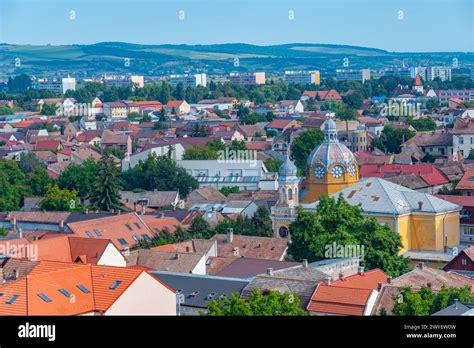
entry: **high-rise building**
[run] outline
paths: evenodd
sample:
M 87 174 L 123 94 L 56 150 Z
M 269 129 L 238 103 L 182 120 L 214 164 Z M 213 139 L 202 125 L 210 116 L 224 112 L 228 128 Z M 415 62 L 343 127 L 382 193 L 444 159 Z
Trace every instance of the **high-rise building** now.
M 412 74 L 411 69 L 407 68 L 400 68 L 398 69 L 388 69 L 384 71 L 384 76 L 405 77 L 410 78 Z
M 66 77 L 68 78 L 44 78 L 36 80 L 33 84 L 33 88 L 38 89 L 49 90 L 58 93 L 65 93 L 69 90 L 75 91 L 76 87 L 76 78 Z
M 336 72 L 336 79 L 339 81 L 348 80 L 355 81 L 359 81 L 363 83 L 367 80 L 370 80 L 371 76 L 370 75 L 370 69 L 362 69 L 358 70 L 354 69 L 337 69 Z
M 190 87 L 204 86 L 205 87 L 207 83 L 207 78 L 205 73 L 200 73 L 202 74 L 175 74 L 170 76 L 170 78 L 169 82 L 172 86 L 176 86 L 180 83 L 182 83 L 185 88 Z
M 443 81 L 451 81 L 452 79 L 452 72 L 450 67 L 444 67 L 436 66 L 434 67 L 429 67 L 427 70 L 427 80 L 431 81 L 437 78 L 440 78 L 442 82 Z
M 256 72 L 254 73 L 230 73 L 230 74 L 229 78 L 231 83 L 241 85 L 252 85 L 265 84 L 265 72 Z
M 319 85 L 320 83 L 320 72 L 318 71 L 285 71 L 285 81 L 289 84 L 299 84 L 297 85 L 312 84 Z
M 107 87 L 107 88 L 116 87 L 130 87 L 128 86 L 139 88 L 143 88 L 144 86 L 144 78 L 143 76 L 135 75 L 128 75 L 124 76 L 104 76 L 104 82 Z

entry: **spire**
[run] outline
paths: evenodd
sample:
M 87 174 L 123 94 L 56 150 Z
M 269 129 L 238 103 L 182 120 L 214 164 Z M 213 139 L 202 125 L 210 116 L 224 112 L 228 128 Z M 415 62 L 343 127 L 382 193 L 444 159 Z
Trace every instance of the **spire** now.
M 337 133 L 337 129 L 335 121 L 333 120 L 331 116 L 330 115 L 326 121 L 325 120 L 324 127 L 324 142 L 332 142 L 330 143 L 338 142 Z

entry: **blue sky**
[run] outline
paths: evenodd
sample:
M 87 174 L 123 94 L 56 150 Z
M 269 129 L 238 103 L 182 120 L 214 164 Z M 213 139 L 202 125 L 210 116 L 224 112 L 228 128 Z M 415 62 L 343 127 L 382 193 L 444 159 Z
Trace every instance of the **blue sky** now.
M 403 52 L 424 51 L 474 51 L 474 0 L 224 0 L 0 0 L 0 42 L 23 44 L 83 44 L 110 41 L 155 44 L 203 44 L 237 42 L 266 45 L 296 42 L 342 44 L 371 47 Z M 185 20 L 179 20 L 180 11 L 184 11 Z M 289 19 L 290 11 L 294 12 L 294 19 Z M 71 10 L 75 15 L 75 19 L 70 20 Z M 403 11 L 403 19 L 399 19 L 399 11 Z

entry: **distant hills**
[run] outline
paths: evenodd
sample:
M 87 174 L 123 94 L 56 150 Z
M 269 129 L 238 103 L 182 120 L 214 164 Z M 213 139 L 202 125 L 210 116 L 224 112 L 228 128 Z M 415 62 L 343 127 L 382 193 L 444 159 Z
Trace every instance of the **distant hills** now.
M 260 46 L 241 43 L 232 43 L 208 45 L 150 45 L 116 42 L 104 42 L 90 45 L 20 45 L 0 44 L 0 77 L 25 73 L 40 75 L 47 75 L 55 73 L 81 73 L 88 76 L 106 73 L 132 73 L 148 75 L 160 75 L 200 70 L 209 73 L 223 74 L 232 71 L 252 71 L 261 70 L 269 72 L 279 72 L 290 69 L 319 69 L 324 74 L 331 74 L 337 68 L 342 68 L 344 58 L 348 58 L 350 68 L 379 68 L 391 66 L 400 66 L 404 63 L 408 65 L 451 65 L 455 57 L 461 65 L 474 63 L 474 54 L 457 52 L 411 53 L 389 52 L 381 49 L 343 45 L 297 43 L 266 46 Z

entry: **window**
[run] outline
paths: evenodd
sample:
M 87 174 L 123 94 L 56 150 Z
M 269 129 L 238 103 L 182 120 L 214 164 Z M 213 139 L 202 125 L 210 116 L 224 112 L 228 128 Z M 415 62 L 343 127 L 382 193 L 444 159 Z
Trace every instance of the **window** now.
M 142 236 L 146 241 L 151 242 L 151 238 L 146 234 L 142 234 Z
M 119 238 L 118 240 L 121 245 L 127 245 L 128 244 L 126 240 L 123 238 Z
M 99 230 L 95 229 L 94 230 L 94 231 L 97 236 L 97 237 L 101 237 L 102 235 L 102 234 Z
M 9 298 L 9 300 L 5 303 L 7 304 L 11 304 L 20 296 L 18 295 L 13 295 L 13 296 Z
M 37 295 L 45 302 L 49 303 L 53 301 L 43 293 L 38 293 Z
M 115 281 L 109 289 L 112 290 L 118 289 L 116 288 L 123 282 L 119 280 L 118 280 L 116 281 Z
M 93 234 L 89 231 L 87 231 L 85 232 L 88 237 L 93 238 L 94 238 Z
M 65 296 L 69 298 L 72 296 L 71 293 L 70 293 L 66 290 L 62 288 L 57 290 L 59 291 L 59 292 Z
M 140 237 L 136 235 L 133 235 L 132 238 L 137 242 L 141 241 L 140 240 Z
M 460 145 L 464 144 L 464 138 L 461 136 L 459 136 L 459 143 Z
M 141 225 L 139 223 L 135 222 L 134 224 L 138 229 L 142 229 Z
M 465 266 L 466 264 L 467 266 L 467 260 L 466 259 L 462 259 L 461 262 L 461 264 Z
M 91 293 L 90 292 L 84 285 L 80 284 L 76 285 L 76 287 L 84 293 L 87 294 Z
M 131 231 L 133 231 L 133 229 L 130 225 L 130 223 L 129 225 L 128 223 L 124 225 Z

